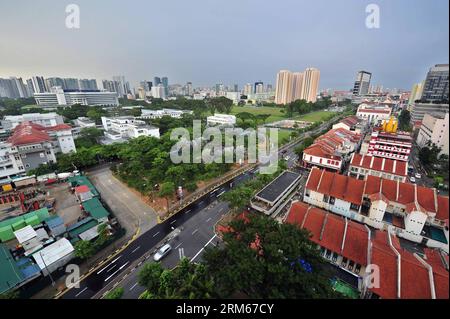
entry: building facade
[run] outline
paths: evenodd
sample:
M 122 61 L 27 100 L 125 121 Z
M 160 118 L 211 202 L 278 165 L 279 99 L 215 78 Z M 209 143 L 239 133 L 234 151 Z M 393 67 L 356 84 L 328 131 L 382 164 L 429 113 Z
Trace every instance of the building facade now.
M 359 96 L 368 94 L 369 92 L 370 82 L 372 74 L 370 72 L 364 71 L 359 71 L 357 74 L 356 80 L 354 84 L 353 91 L 353 95 L 359 95 Z
M 441 113 L 429 114 L 425 114 L 416 140 L 417 144 L 422 147 L 426 145 L 429 142 L 441 148 L 441 154 L 449 155 L 449 112 L 443 114 Z
M 424 85 L 421 100 L 429 102 L 437 101 L 438 102 L 444 102 L 448 104 L 449 86 L 449 64 L 437 64 L 431 68 L 427 74 Z

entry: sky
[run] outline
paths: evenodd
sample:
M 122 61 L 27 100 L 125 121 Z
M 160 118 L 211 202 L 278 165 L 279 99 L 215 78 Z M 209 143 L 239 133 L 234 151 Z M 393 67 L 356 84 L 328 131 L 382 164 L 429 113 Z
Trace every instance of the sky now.
M 321 71 L 320 88 L 351 89 L 358 69 L 372 72 L 372 83 L 382 85 L 386 88 L 410 89 L 413 84 L 424 79 L 428 70 L 433 64 L 449 62 L 449 0 L 308 0 L 125 0 L 0 0 L 0 77 L 19 76 L 27 78 L 33 75 L 86 78 L 111 79 L 113 75 L 124 75 L 133 85 L 142 80 L 152 80 L 154 76 L 167 76 L 170 84 L 192 82 L 194 86 L 211 86 L 217 83 L 245 85 L 257 81 L 274 84 L 277 72 L 281 69 L 301 71 L 308 67 L 316 67 Z M 80 9 L 80 29 L 66 28 L 66 6 L 70 4 L 77 4 Z M 379 28 L 366 28 L 366 5 L 377 4 L 380 10 Z

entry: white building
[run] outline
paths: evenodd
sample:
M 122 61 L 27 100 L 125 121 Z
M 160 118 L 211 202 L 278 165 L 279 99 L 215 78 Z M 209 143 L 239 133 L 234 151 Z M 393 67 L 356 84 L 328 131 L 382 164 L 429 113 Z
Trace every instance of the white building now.
M 241 95 L 240 92 L 226 92 L 226 96 L 225 97 L 233 101 L 233 104 L 236 105 L 239 103 Z
M 174 118 L 181 118 L 183 114 L 193 114 L 193 111 L 179 110 L 164 108 L 160 110 L 156 110 L 142 109 L 140 118 L 145 119 L 156 119 L 161 118 L 164 116 L 168 116 Z
M 68 239 L 63 238 L 37 252 L 32 255 L 34 259 L 40 268 L 45 277 L 46 276 L 61 267 L 68 263 L 75 255 L 75 251 L 73 246 Z
M 159 128 L 153 127 L 155 126 L 148 125 L 143 121 L 130 116 L 121 116 L 112 118 L 106 117 L 102 117 L 102 124 L 105 131 L 104 134 L 106 138 L 112 140 L 112 141 L 125 140 L 142 136 L 150 136 L 158 138 L 160 137 Z
M 118 106 L 119 104 L 118 97 L 116 92 L 110 92 L 94 90 L 78 91 L 65 91 L 60 87 L 52 87 L 51 92 L 43 93 L 35 93 L 34 97 L 38 105 L 71 105 L 75 104 L 88 105 L 97 106 L 95 105 L 106 106 Z
M 442 154 L 449 155 L 449 114 L 448 112 L 444 114 L 440 113 L 429 114 L 425 114 L 416 140 L 418 145 L 422 147 L 426 145 L 429 141 L 442 149 Z
M 212 116 L 208 116 L 207 119 L 207 125 L 231 125 L 231 126 L 236 124 L 236 116 L 227 114 L 222 114 L 216 113 Z
M 73 121 L 75 125 L 81 128 L 97 127 L 95 121 L 91 120 L 90 118 L 84 117 L 79 117 Z
M 151 93 L 152 97 L 157 98 L 165 99 L 166 97 L 166 93 L 165 88 L 162 84 L 158 84 L 160 85 L 154 86 L 151 89 Z
M 380 123 L 384 120 L 389 120 L 392 111 L 390 107 L 386 105 L 370 105 L 365 103 L 361 103 L 358 108 L 356 115 L 359 119 L 364 120 L 372 124 L 376 124 Z
M 49 127 L 58 125 L 64 123 L 63 117 L 53 112 L 51 113 L 33 113 L 18 115 L 9 115 L 5 116 L 1 122 L 3 129 L 14 129 L 18 125 L 23 122 L 30 122 L 41 125 L 45 127 Z

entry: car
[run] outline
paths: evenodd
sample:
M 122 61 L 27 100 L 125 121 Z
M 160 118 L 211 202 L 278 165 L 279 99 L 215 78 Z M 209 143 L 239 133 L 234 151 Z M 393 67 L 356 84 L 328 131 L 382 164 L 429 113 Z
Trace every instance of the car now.
M 411 176 L 413 177 L 410 177 L 410 181 L 411 183 L 415 183 L 416 181 L 415 177 Z
M 287 162 L 290 158 L 290 156 L 285 156 L 284 160 L 285 159 Z
M 420 173 L 416 173 L 415 176 L 416 179 L 420 179 L 421 178 L 421 174 Z
M 162 246 L 155 254 L 153 258 L 156 262 L 160 261 L 163 258 L 172 250 L 172 248 L 170 244 L 165 244 L 167 245 Z

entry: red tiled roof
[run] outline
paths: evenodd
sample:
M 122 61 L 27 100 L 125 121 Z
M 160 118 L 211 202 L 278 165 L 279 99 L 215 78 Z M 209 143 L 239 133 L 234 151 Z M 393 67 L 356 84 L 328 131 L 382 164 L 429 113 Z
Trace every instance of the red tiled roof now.
M 442 220 L 448 220 L 449 218 L 449 198 L 447 197 L 442 196 L 438 196 L 438 210 L 436 216 L 437 219 Z
M 420 186 L 417 186 L 417 200 L 420 205 L 428 211 L 432 212 L 436 212 L 435 201 L 435 194 L 433 189 L 428 188 Z
M 399 187 L 398 202 L 405 205 L 414 201 L 415 196 L 414 193 L 415 192 L 414 188 L 414 184 L 408 183 L 399 183 Z
M 322 238 L 319 243 L 322 246 L 334 252 L 340 253 L 341 251 L 342 243 L 344 234 L 345 226 L 345 222 L 343 218 L 338 216 L 331 213 L 327 213 L 326 222 L 324 226 L 325 227 L 322 234 Z
M 70 130 L 73 128 L 70 125 L 66 124 L 57 124 L 59 125 L 48 127 L 43 128 L 47 131 L 59 131 L 66 130 Z
M 305 203 L 301 202 L 294 202 L 291 207 L 286 219 L 286 222 L 291 224 L 295 224 L 299 226 L 301 226 L 303 222 L 304 218 L 309 207 L 309 205 Z
M 304 224 L 304 228 L 308 229 L 312 234 L 311 240 L 316 243 L 320 245 L 320 239 L 319 239 L 322 228 L 323 223 L 326 214 L 323 210 L 313 207 L 311 208 L 310 208 L 307 215 L 306 216 Z
M 342 255 L 347 258 L 356 262 L 361 265 L 367 265 L 368 243 L 368 231 L 365 226 L 352 221 L 349 221 L 348 223 L 346 236 L 344 245 L 344 249 L 342 251 Z
M 433 249 L 425 248 L 424 251 L 426 256 L 425 261 L 432 267 L 435 287 L 436 298 L 441 299 L 449 299 L 449 272 L 444 266 L 441 259 L 440 255 L 438 251 Z
M 316 167 L 313 167 L 310 172 L 309 175 L 306 186 L 305 187 L 306 189 L 315 190 L 317 189 L 320 179 L 321 175 L 323 171 Z
M 343 198 L 344 200 L 357 205 L 360 205 L 362 201 L 364 186 L 365 182 L 362 180 L 350 178 L 348 178 L 347 185 Z
M 377 288 L 370 288 L 373 292 L 382 298 L 387 299 L 397 299 L 397 256 L 389 245 L 387 239 L 388 234 L 385 232 L 377 231 L 374 239 L 372 242 L 372 248 L 371 263 L 377 265 L 380 271 L 380 286 Z
M 366 180 L 364 193 L 369 195 L 372 194 L 376 193 L 380 191 L 381 179 L 378 177 L 374 177 L 376 176 L 368 175 Z
M 8 138 L 8 142 L 15 146 L 20 145 L 32 144 L 45 142 L 46 141 L 50 141 L 50 137 L 45 131 L 43 126 L 30 122 L 26 121 L 21 123 L 15 127 L 12 135 Z
M 413 256 L 413 254 L 405 250 L 399 250 L 401 257 L 401 293 L 400 297 L 403 299 L 431 299 L 431 290 L 428 271 L 426 267 L 417 260 L 417 258 Z
M 397 182 L 392 180 L 384 179 L 382 179 L 381 187 L 381 191 L 384 196 L 386 196 L 387 199 L 391 201 L 396 201 L 397 189 Z
M 322 193 L 326 193 L 326 194 L 330 193 L 330 190 L 333 183 L 334 175 L 332 172 L 327 171 L 323 170 L 325 171 L 322 171 L 322 176 L 317 190 Z

